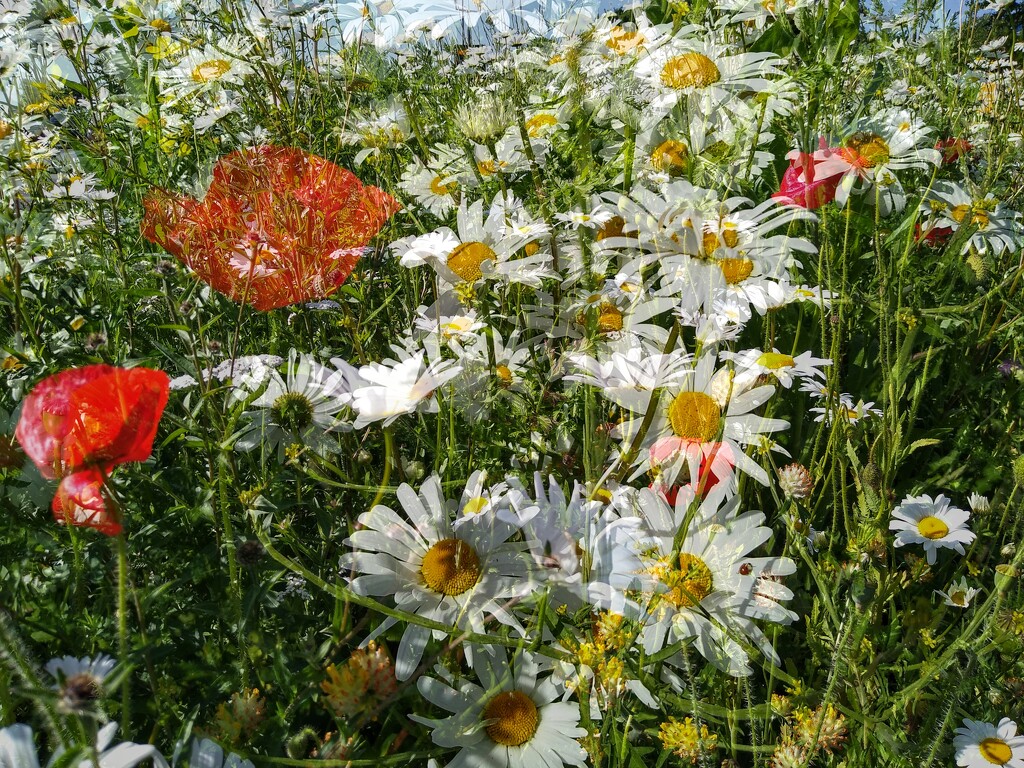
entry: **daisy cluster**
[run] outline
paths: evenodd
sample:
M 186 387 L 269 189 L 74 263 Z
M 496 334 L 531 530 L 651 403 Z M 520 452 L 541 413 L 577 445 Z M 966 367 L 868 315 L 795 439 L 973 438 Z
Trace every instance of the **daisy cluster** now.
M 1016 496 L 1024 485 L 1022 458 L 998 503 L 973 493 L 965 510 L 953 505 L 965 473 L 944 459 L 912 475 L 915 460 L 947 437 L 941 424 L 919 439 L 915 421 L 952 334 L 980 315 L 976 358 L 1020 347 L 1013 310 L 1024 231 L 1018 199 L 1019 53 L 1006 39 L 981 45 L 972 72 L 925 81 L 930 56 L 894 44 L 895 80 L 852 48 L 865 38 L 853 4 L 798 0 L 641 4 L 603 13 L 593 3 L 430 0 L 253 3 L 80 1 L 72 7 L 0 0 L 1 310 L 13 323 L 0 363 L 12 410 L 0 412 L 0 473 L 26 491 L 20 511 L 49 505 L 58 522 L 113 537 L 120 666 L 108 656 L 54 658 L 42 682 L 0 608 L 0 657 L 39 702 L 40 719 L 55 736 L 51 765 L 252 767 L 243 745 L 272 730 L 290 761 L 394 759 L 410 734 L 427 765 L 502 768 L 653 764 L 655 748 L 688 764 L 739 765 L 748 750 L 772 768 L 833 764 L 876 723 L 895 752 L 929 765 L 941 750 L 961 766 L 1024 766 L 1024 743 L 1013 720 L 957 719 L 994 714 L 949 672 L 961 656 L 1010 658 L 1024 636 Z M 112 706 L 130 735 L 133 674 L 147 678 L 156 710 L 190 685 L 154 670 L 175 640 L 231 671 L 230 695 L 190 738 L 205 702 L 168 708 L 182 735 L 170 761 L 153 745 L 115 742 Z M 129 558 L 125 530 L 150 542 L 170 516 L 226 571 L 199 620 L 178 587 L 206 579 L 200 561 L 177 564 L 154 603 L 190 628 L 149 642 L 143 587 L 164 577 Z M 80 609 L 88 577 L 105 573 L 74 530 L 67 563 L 36 543 Z M 21 723 L 0 730 L 0 768 L 39 768 L 35 732 Z M 930 685 L 951 703 L 935 720 L 936 746 L 909 747 Z M 955 122 L 931 104 L 938 95 L 975 104 L 976 120 Z M 968 293 L 942 284 L 949 263 L 969 278 Z M 55 635 L 20 598 L 33 638 Z M 897 18 L 885 32 L 898 42 L 914 20 Z M 1007 703 L 1002 682 L 988 691 L 993 708 Z M 874 360 L 882 385 L 857 375 Z M 5 691 L 0 716 L 14 722 Z

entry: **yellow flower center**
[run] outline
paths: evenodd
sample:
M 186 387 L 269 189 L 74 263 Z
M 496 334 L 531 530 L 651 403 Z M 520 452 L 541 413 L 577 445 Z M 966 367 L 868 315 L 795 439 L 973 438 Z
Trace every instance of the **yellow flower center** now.
M 620 56 L 624 55 L 643 45 L 646 41 L 644 35 L 639 32 L 626 30 L 620 26 L 616 25 L 610 31 L 605 44 L 610 49 Z
M 539 722 L 539 714 L 536 704 L 525 694 L 520 691 L 509 691 L 498 694 L 488 702 L 483 711 L 482 716 L 483 721 L 494 721 L 486 727 L 486 732 L 492 741 L 503 746 L 519 746 L 530 740 L 536 732 Z
M 765 352 L 757 359 L 756 364 L 771 370 L 778 370 L 782 368 L 791 367 L 795 367 L 795 361 L 792 356 L 780 353 L 772 352 Z
M 934 516 L 929 515 L 920 519 L 917 524 L 920 535 L 931 540 L 941 539 L 949 533 L 949 527 L 944 521 Z
M 526 128 L 529 136 L 535 138 L 542 135 L 549 128 L 557 124 L 557 119 L 554 115 L 547 113 L 539 113 L 526 120 Z
M 995 765 L 1004 765 L 1009 762 L 1012 757 L 1012 752 L 1008 744 L 1000 738 L 985 738 L 980 742 L 978 746 L 981 756 L 989 762 Z
M 719 433 L 721 410 L 717 403 L 708 395 L 702 392 L 679 392 L 668 407 L 668 416 L 674 434 L 680 438 L 703 443 L 715 441 Z
M 966 598 L 967 593 L 960 590 L 953 590 L 950 595 L 950 602 L 961 607 L 965 606 L 967 597 Z
M 596 235 L 596 240 L 600 241 L 607 238 L 616 237 L 622 237 L 624 234 L 625 220 L 619 216 L 613 216 L 603 225 L 599 229 Z
M 513 375 L 509 367 L 503 364 L 498 364 L 495 369 L 495 374 L 498 379 L 501 386 L 506 387 L 510 386 L 513 382 Z
M 500 161 L 496 162 L 492 159 L 488 159 L 477 162 L 477 166 L 480 174 L 485 177 L 494 175 L 501 169 L 505 168 L 508 164 L 504 161 Z
M 452 538 L 439 541 L 432 546 L 423 557 L 420 571 L 426 586 L 436 592 L 450 596 L 460 595 L 472 588 L 478 581 L 481 575 L 481 568 L 478 555 L 470 545 L 459 539 Z
M 714 591 L 713 576 L 705 562 L 698 557 L 689 553 L 680 553 L 678 569 L 670 569 L 663 576 L 664 582 L 669 589 L 664 598 L 678 608 L 694 607 Z
M 447 185 L 442 182 L 442 178 L 439 176 L 435 176 L 430 183 L 430 190 L 436 195 L 441 196 L 450 195 L 454 186 L 454 184 Z
M 726 224 L 724 229 L 721 234 L 722 239 L 728 248 L 736 248 L 739 241 L 739 233 L 731 226 L 735 225 Z
M 159 32 L 167 32 L 171 30 L 171 26 L 170 23 L 163 19 L 158 18 L 152 21 L 150 25 L 153 29 Z
M 688 163 L 688 148 L 682 141 L 670 139 L 663 142 L 652 151 L 650 157 L 653 167 L 658 171 L 668 173 L 672 175 L 679 175 L 684 172 Z
M 598 320 L 598 332 L 606 334 L 621 331 L 623 327 L 623 314 L 617 307 L 609 303 L 603 303 L 600 308 Z
M 458 245 L 448 257 L 446 262 L 449 269 L 466 282 L 474 282 L 482 277 L 481 265 L 488 260 L 494 261 L 497 257 L 494 251 L 484 243 L 476 241 L 472 241 Z
M 721 77 L 720 71 L 714 62 L 703 54 L 695 52 L 689 52 L 673 57 L 664 64 L 661 72 L 660 79 L 663 85 L 678 90 L 683 90 L 689 88 L 704 88 L 720 81 Z
M 989 225 L 990 219 L 987 211 L 980 207 L 975 205 L 962 204 L 954 207 L 950 212 L 951 217 L 958 223 L 963 223 L 965 218 L 970 217 L 970 223 L 977 225 L 980 229 L 984 229 Z
M 526 256 L 529 257 L 535 255 L 540 249 L 540 245 L 535 242 L 529 242 L 524 245 L 523 250 Z
M 754 264 L 750 259 L 744 258 L 725 258 L 717 262 L 722 272 L 727 284 L 734 285 L 741 283 L 749 277 L 753 273 Z
M 705 255 L 709 258 L 720 247 L 721 243 L 716 233 L 712 232 L 704 232 L 702 235 L 702 249 Z
M 488 500 L 482 496 L 476 496 L 467 501 L 462 510 L 464 515 L 474 515 L 478 514 L 486 507 Z
M 852 135 L 845 143 L 845 152 L 839 152 L 845 159 L 863 167 L 870 168 L 887 162 L 890 158 L 890 147 L 882 137 L 875 133 L 859 132 Z
M 206 83 L 220 78 L 231 70 L 231 64 L 227 60 L 221 59 L 209 60 L 198 65 L 192 70 L 191 77 L 194 82 L 201 83 Z

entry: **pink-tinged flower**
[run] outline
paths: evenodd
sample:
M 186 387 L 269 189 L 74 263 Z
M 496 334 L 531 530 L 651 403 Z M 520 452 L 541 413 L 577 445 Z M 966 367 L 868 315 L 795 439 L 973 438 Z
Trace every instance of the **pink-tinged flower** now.
M 91 527 L 107 535 L 117 535 L 123 530 L 118 516 L 108 509 L 103 490 L 106 476 L 100 469 L 90 468 L 65 476 L 61 481 L 51 505 L 55 518 L 59 523 Z
M 670 465 L 684 457 L 688 472 L 689 482 L 664 487 L 652 485 L 651 489 L 660 493 L 673 506 L 681 488 L 688 488 L 701 499 L 721 482 L 733 483 L 735 464 L 733 450 L 726 442 L 708 442 L 704 443 L 673 436 L 658 439 L 650 448 L 650 459 L 652 467 Z
M 847 169 L 846 165 L 823 169 L 818 153 L 811 154 L 795 150 L 785 156 L 790 160 L 790 166 L 785 172 L 780 183 L 780 190 L 771 197 L 808 209 L 817 209 L 834 199 L 838 183 Z M 822 153 L 832 153 L 822 142 Z M 823 155 L 821 159 L 825 159 L 829 156 Z
M 167 250 L 192 269 L 205 283 L 236 301 L 245 302 L 262 311 L 327 297 L 338 289 L 353 270 L 366 245 L 401 205 L 392 197 L 376 187 L 364 186 L 355 175 L 323 158 L 297 149 L 264 145 L 226 155 L 217 162 L 210 187 L 202 201 L 154 190 L 144 199 L 143 237 Z
M 93 527 L 107 534 L 115 534 L 121 530 L 115 515 L 106 508 L 103 491 L 105 479 L 117 464 L 146 460 L 151 453 L 158 425 L 169 396 L 169 378 L 164 372 L 145 368 L 123 369 L 101 364 L 63 371 L 40 382 L 26 398 L 15 434 L 24 451 L 45 477 L 62 480 L 52 505 L 57 521 Z

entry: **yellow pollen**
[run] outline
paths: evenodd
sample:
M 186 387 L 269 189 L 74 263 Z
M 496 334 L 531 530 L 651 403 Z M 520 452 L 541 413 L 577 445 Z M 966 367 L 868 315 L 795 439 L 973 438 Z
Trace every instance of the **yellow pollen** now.
M 500 161 L 496 163 L 493 159 L 485 159 L 487 160 L 478 161 L 477 166 L 479 171 L 482 176 L 493 176 L 498 170 L 507 166 L 506 161 Z
M 757 359 L 756 364 L 771 370 L 778 370 L 782 368 L 795 367 L 795 361 L 792 356 L 780 353 L 770 352 L 765 352 Z
M 472 241 L 458 245 L 447 258 L 447 264 L 448 268 L 466 282 L 474 282 L 482 277 L 481 265 L 488 260 L 495 261 L 497 257 L 494 251 L 486 244 L 476 241 Z
M 960 204 L 951 209 L 950 214 L 953 219 L 958 223 L 963 223 L 964 219 L 970 216 L 970 223 L 977 225 L 979 229 L 983 229 L 987 227 L 990 221 L 988 214 L 985 210 L 978 207 L 966 204 Z
M 1004 765 L 1010 761 L 1013 756 L 1009 745 L 1001 739 L 997 738 L 986 738 L 981 741 L 978 746 L 981 756 L 989 762 L 995 765 Z
M 710 257 L 720 246 L 721 242 L 718 237 L 714 232 L 704 232 L 702 236 L 702 249 L 706 255 Z
M 670 139 L 663 142 L 651 152 L 650 158 L 653 166 L 657 171 L 668 173 L 672 175 L 678 175 L 685 172 L 688 162 L 688 148 L 682 141 Z
M 623 56 L 637 48 L 642 46 L 646 41 L 644 35 L 636 31 L 629 31 L 624 29 L 620 26 L 616 25 L 610 30 L 608 38 L 606 41 L 606 46 L 617 54 Z
M 718 265 L 721 269 L 727 284 L 734 285 L 741 283 L 748 278 L 752 274 L 754 266 L 753 262 L 749 259 L 745 258 L 725 258 L 718 261 Z
M 676 436 L 687 440 L 705 443 L 714 441 L 718 437 L 720 425 L 721 410 L 717 403 L 708 395 L 702 392 L 681 392 L 675 396 L 668 409 L 668 416 L 673 431 Z
M 548 113 L 539 113 L 526 120 L 526 128 L 529 136 L 535 138 L 542 135 L 546 129 L 558 124 L 557 117 Z
M 612 216 L 605 224 L 601 226 L 596 235 L 596 240 L 601 240 L 613 237 L 620 237 L 624 235 L 625 220 L 619 216 Z
M 887 162 L 890 158 L 890 147 L 879 134 L 864 132 L 859 132 L 852 135 L 845 143 L 844 151 L 840 152 L 844 159 L 856 161 L 859 166 L 870 168 Z
M 420 572 L 426 586 L 435 592 L 450 596 L 460 595 L 472 588 L 479 580 L 481 573 L 479 557 L 473 548 L 463 540 L 451 538 L 439 541 L 432 546 L 423 557 Z
M 673 57 L 664 64 L 661 72 L 660 79 L 662 84 L 673 89 L 682 90 L 689 88 L 704 88 L 720 81 L 722 75 L 715 63 L 705 55 L 695 52 L 688 52 L 681 55 Z
M 539 714 L 536 704 L 525 694 L 519 691 L 509 691 L 498 694 L 487 703 L 482 714 L 483 721 L 494 721 L 486 727 L 486 732 L 492 741 L 503 746 L 519 746 L 530 740 L 536 732 L 539 722 Z
M 448 195 L 452 192 L 453 184 L 449 185 L 442 183 L 442 178 L 439 176 L 435 176 L 430 183 L 430 189 L 435 195 L 442 196 Z
M 678 569 L 670 569 L 663 576 L 664 581 L 669 590 L 664 597 L 678 608 L 694 607 L 714 591 L 713 576 L 709 568 L 703 560 L 696 556 L 689 553 L 680 553 Z
M 475 515 L 480 513 L 488 504 L 488 500 L 482 496 L 477 496 L 467 501 L 462 510 L 464 515 Z
M 231 70 L 231 63 L 223 59 L 216 59 L 201 63 L 192 70 L 191 77 L 194 82 L 201 83 L 211 82 L 220 78 Z
M 603 303 L 600 308 L 598 320 L 598 332 L 606 334 L 621 331 L 623 327 L 623 314 L 617 307 L 609 303 Z
M 919 533 L 924 537 L 931 540 L 941 539 L 949 533 L 949 527 L 944 521 L 934 516 L 929 515 L 920 519 L 917 524 Z

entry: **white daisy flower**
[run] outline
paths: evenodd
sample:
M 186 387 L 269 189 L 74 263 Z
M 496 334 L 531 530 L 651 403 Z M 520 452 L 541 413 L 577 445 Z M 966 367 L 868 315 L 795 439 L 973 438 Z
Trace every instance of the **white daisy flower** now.
M 745 636 L 778 665 L 779 659 L 767 638 L 754 622 L 760 620 L 786 624 L 798 617 L 780 604 L 794 595 L 779 579 L 796 571 L 796 564 L 786 557 L 753 557 L 749 554 L 774 536 L 761 512 L 740 513 L 738 495 L 725 502 L 726 489 L 716 486 L 692 512 L 696 495 L 690 487 L 680 489 L 673 509 L 661 495 L 643 488 L 637 496 L 638 510 L 644 524 L 634 532 L 627 528 L 619 528 L 618 554 L 601 564 L 612 569 L 595 577 L 621 593 L 619 607 L 612 601 L 599 600 L 598 607 L 619 610 L 644 625 L 638 640 L 649 655 L 677 641 L 694 638 L 694 647 L 709 661 L 735 677 L 752 673 L 748 655 L 734 637 Z
M 344 144 L 360 144 L 364 147 L 355 156 L 354 161 L 357 166 L 362 164 L 367 158 L 380 156 L 382 150 L 397 148 L 405 144 L 411 134 L 410 124 L 405 108 L 398 100 L 394 98 L 366 114 L 355 117 L 351 126 L 336 131 L 339 138 Z
M 198 91 L 224 86 L 236 86 L 241 84 L 246 76 L 252 73 L 253 69 L 245 61 L 251 50 L 251 45 L 238 36 L 229 36 L 214 44 L 208 43 L 200 50 L 191 50 L 173 69 L 157 74 L 166 86 L 184 95 Z
M 965 554 L 964 545 L 973 542 L 977 536 L 966 526 L 971 513 L 951 506 L 949 499 L 940 493 L 934 500 L 929 495 L 907 496 L 892 512 L 893 518 L 890 522 L 889 529 L 896 532 L 894 547 L 901 547 L 908 544 L 921 544 L 925 549 L 928 564 L 935 564 L 939 548 L 953 549 L 961 555 Z
M 753 412 L 770 399 L 775 392 L 775 386 L 766 385 L 740 390 L 728 369 L 715 370 L 716 355 L 706 353 L 695 364 L 692 375 L 666 383 L 662 389 L 657 409 L 639 453 L 634 459 L 635 477 L 651 469 L 661 470 L 669 484 L 674 483 L 679 472 L 686 466 L 690 478 L 699 478 L 701 463 L 707 464 L 714 475 L 721 479 L 730 477 L 734 468 L 747 474 L 765 486 L 769 484 L 768 473 L 743 451 L 745 446 L 759 441 L 761 435 L 789 428 L 789 422 L 757 415 Z M 617 403 L 636 416 L 620 424 L 612 434 L 622 439 L 624 447 L 628 449 L 647 412 L 651 398 L 648 392 L 622 393 Z
M 189 762 L 189 768 L 254 768 L 253 762 L 245 760 L 234 754 L 225 754 L 221 746 L 209 739 L 195 739 L 192 744 Z M 180 751 L 184 745 L 179 743 L 173 762 L 176 767 Z
M 406 169 L 399 184 L 400 189 L 410 196 L 420 205 L 439 218 L 447 216 L 456 206 L 455 198 L 458 188 L 458 178 L 451 170 L 443 169 L 437 170 L 423 165 L 417 158 Z
M 720 119 L 719 110 L 737 109 L 738 93 L 759 92 L 767 85 L 769 76 L 782 74 L 781 59 L 771 53 L 733 53 L 729 47 L 715 41 L 718 36 L 714 32 L 695 26 L 688 26 L 680 30 L 674 38 L 639 60 L 634 70 L 635 77 L 648 86 L 652 94 L 651 109 L 659 115 L 668 114 L 680 101 L 684 101 L 692 119 Z
M 577 371 L 564 376 L 564 381 L 577 382 L 600 388 L 605 397 L 618 404 L 623 398 L 623 393 L 629 393 L 626 397 L 632 401 L 635 392 L 642 391 L 650 392 L 692 374 L 690 355 L 680 352 L 665 354 L 648 354 L 642 347 L 634 347 L 623 352 L 613 351 L 609 357 L 599 360 L 583 353 L 568 353 L 566 362 Z
M 558 768 L 563 765 L 585 767 L 587 754 L 577 740 L 587 735 L 579 725 L 580 714 L 578 705 L 560 701 L 560 692 L 549 676 L 540 677 L 541 668 L 534 656 L 526 651 L 514 654 L 510 662 L 506 660 L 504 650 L 492 645 L 488 651 L 479 648 L 473 653 L 486 661 L 477 665 L 479 684 L 462 677 L 457 684 L 451 679 L 444 681 L 429 677 L 422 677 L 417 684 L 421 694 L 434 705 L 453 714 L 439 720 L 411 714 L 409 718 L 432 729 L 432 741 L 440 747 L 461 749 L 457 756 L 447 764 L 450 768 L 470 768 L 475 765 L 490 768 L 522 768 L 531 767 Z
M 291 349 L 285 378 L 271 369 L 265 388 L 249 405 L 243 416 L 249 420 L 249 425 L 235 443 L 237 450 L 248 451 L 262 445 L 271 450 L 294 444 L 304 445 L 318 452 L 337 450 L 337 444 L 328 437 L 328 433 L 349 427 L 346 412 L 352 401 L 352 388 L 361 383 L 352 367 L 345 371 L 321 365 L 310 356 Z M 236 392 L 238 397 L 247 389 L 254 392 L 263 384 L 246 377 Z
M 945 605 L 965 609 L 970 606 L 971 601 L 979 592 L 978 588 L 969 587 L 965 578 L 961 577 L 959 581 L 952 582 L 949 586 L 946 591 L 935 590 L 935 594 L 941 596 Z
M 1003 717 L 996 726 L 983 721 L 963 719 L 963 727 L 955 729 L 956 735 L 953 740 L 957 765 L 963 768 L 990 768 L 994 766 L 1009 768 L 1024 768 L 1024 735 L 1017 735 L 1017 724 L 1009 718 Z
M 618 517 L 613 508 L 598 500 L 588 500 L 586 490 L 580 483 L 574 482 L 572 491 L 568 498 L 553 476 L 548 478 L 549 487 L 546 491 L 542 473 L 535 471 L 533 495 L 514 477 L 509 480 L 512 490 L 507 514 L 522 528 L 535 563 L 549 590 L 549 604 L 554 608 L 567 607 L 571 612 L 581 607 L 587 596 L 589 574 L 594 554 L 610 547 L 608 532 Z
M 434 391 L 459 374 L 462 369 L 452 361 L 437 360 L 424 364 L 425 353 L 420 351 L 403 360 L 369 364 L 359 369 L 359 376 L 366 385 L 353 388 L 351 403 L 357 414 L 353 427 L 361 429 L 376 421 L 383 421 L 385 427 L 401 416 L 419 410 L 432 413 L 438 411 L 438 404 L 433 395 Z
M 795 380 L 812 379 L 824 380 L 825 375 L 821 368 L 832 365 L 831 359 L 813 357 L 809 350 L 795 357 L 778 351 L 774 348 L 769 353 L 758 350 L 747 350 L 737 353 L 722 351 L 719 356 L 723 359 L 732 360 L 736 368 L 736 386 L 743 390 L 763 377 L 770 377 L 789 390 Z
M 976 514 L 983 514 L 988 512 L 991 508 L 990 500 L 985 496 L 972 492 L 969 497 L 968 501 L 972 511 Z
M 832 425 L 834 418 L 854 426 L 867 418 L 879 417 L 883 414 L 882 410 L 874 407 L 874 402 L 858 400 L 855 404 L 851 395 L 844 393 L 837 395 L 829 391 L 824 385 L 814 380 L 806 380 L 801 387 L 801 391 L 808 391 L 817 396 L 830 398 L 829 406 L 810 407 L 809 412 L 816 414 L 813 421 Z
M 94 659 L 90 657 L 78 658 L 67 656 L 51 659 L 46 666 L 46 671 L 56 680 L 56 688 L 60 694 L 60 708 L 67 712 L 82 712 L 101 695 L 104 681 L 116 664 L 114 658 L 101 654 Z
M 926 236 L 937 228 L 953 231 L 962 226 L 977 226 L 977 231 L 963 244 L 962 253 L 967 253 L 972 247 L 981 252 L 998 256 L 1005 252 L 1013 253 L 1017 251 L 1023 233 L 1020 222 L 1020 214 L 1008 209 L 991 194 L 973 196 L 956 183 L 936 180 L 926 192 L 920 207 L 924 218 L 921 224 L 921 236 Z
M 520 282 L 540 287 L 542 277 L 554 276 L 547 267 L 551 257 L 536 251 L 531 257 L 522 249 L 536 239 L 536 235 L 525 235 L 509 232 L 508 215 L 521 205 L 510 193 L 507 197 L 497 194 L 484 218 L 483 202 L 479 200 L 468 206 L 464 198 L 457 211 L 457 232 L 444 228 L 404 243 L 397 251 L 402 265 L 408 267 L 430 264 L 437 272 L 442 281 L 452 287 L 464 283 L 475 283 L 481 280 L 496 280 L 504 282 Z
M 444 497 L 439 478 L 434 474 L 424 482 L 418 494 L 407 484 L 400 485 L 396 495 L 406 516 L 380 504 L 359 516 L 360 527 L 344 542 L 354 550 L 342 556 L 340 566 L 343 571 L 351 569 L 350 587 L 356 594 L 392 597 L 400 610 L 457 628 L 483 634 L 491 616 L 524 636 L 526 631 L 508 608 L 534 588 L 531 570 L 520 545 L 508 541 L 517 531 L 516 527 L 489 515 L 484 525 L 462 525 L 456 530 L 452 524 L 452 504 Z M 409 623 L 405 630 L 394 662 L 397 679 L 407 680 L 418 666 L 429 638 L 444 639 L 446 633 Z M 363 643 L 371 641 L 399 621 L 389 617 Z
M 66 760 L 62 763 L 70 768 L 131 768 L 150 760 L 153 768 L 169 768 L 168 764 L 155 747 L 128 742 L 112 744 L 119 726 L 112 722 L 102 727 L 96 735 L 96 757 L 87 757 L 76 762 Z M 16 724 L 0 729 L 0 768 L 39 768 L 40 764 L 31 727 L 23 724 Z M 62 746 L 55 751 L 48 765 L 56 764 L 65 751 Z

